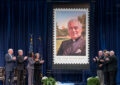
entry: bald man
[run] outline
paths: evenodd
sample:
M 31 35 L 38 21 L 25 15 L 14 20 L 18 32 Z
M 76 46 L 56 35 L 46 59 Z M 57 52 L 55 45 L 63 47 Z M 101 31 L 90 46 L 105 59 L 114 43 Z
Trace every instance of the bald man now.
M 76 19 L 73 19 L 69 21 L 68 24 L 68 28 L 69 36 L 72 38 L 70 39 L 62 42 L 62 43 L 59 49 L 57 54 L 58 56 L 62 55 L 67 56 L 71 55 L 72 57 L 72 55 L 77 56 L 85 56 L 86 54 L 86 45 L 85 47 L 86 43 L 83 37 L 82 36 L 83 27 L 81 23 L 79 23 L 81 22 Z

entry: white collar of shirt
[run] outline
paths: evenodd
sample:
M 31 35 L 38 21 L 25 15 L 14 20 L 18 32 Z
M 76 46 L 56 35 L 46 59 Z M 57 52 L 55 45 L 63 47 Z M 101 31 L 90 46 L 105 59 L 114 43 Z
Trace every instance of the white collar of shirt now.
M 12 56 L 13 55 L 9 54 L 11 57 L 12 59 Z

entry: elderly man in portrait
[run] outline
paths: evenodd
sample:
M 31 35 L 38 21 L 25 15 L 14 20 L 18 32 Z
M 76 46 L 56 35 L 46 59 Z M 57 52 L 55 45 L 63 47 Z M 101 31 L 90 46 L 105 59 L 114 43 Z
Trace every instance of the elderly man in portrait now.
M 5 56 L 5 70 L 6 76 L 5 85 L 13 85 L 14 81 L 13 76 L 14 78 L 14 68 L 16 59 L 17 58 L 13 56 L 13 49 L 9 49 L 7 54 Z
M 68 24 L 68 28 L 69 36 L 72 38 L 70 39 L 62 42 L 62 43 L 59 49 L 57 54 L 58 56 L 62 55 L 67 56 L 71 55 L 72 56 L 85 56 L 86 54 L 86 42 L 82 36 L 83 28 L 83 27 L 82 23 L 79 23 L 81 22 L 76 19 L 73 19 L 69 21 Z

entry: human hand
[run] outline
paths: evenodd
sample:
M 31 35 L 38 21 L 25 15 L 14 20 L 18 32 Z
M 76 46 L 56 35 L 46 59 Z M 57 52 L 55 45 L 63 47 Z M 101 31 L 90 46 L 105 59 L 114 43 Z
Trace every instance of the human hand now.
M 28 57 L 26 56 L 25 55 L 24 60 L 27 60 Z
M 96 55 L 95 59 L 96 57 L 96 60 L 100 60 L 99 59 Z
M 104 60 L 102 59 L 100 59 L 100 62 L 104 62 Z
M 16 58 L 15 56 L 11 58 L 13 59 L 11 60 L 14 60 L 15 62 Z
M 35 61 L 39 61 L 39 59 L 35 59 Z
M 111 59 L 107 58 L 104 60 L 108 61 Z
M 102 67 L 104 65 L 100 64 L 99 67 Z
M 44 63 L 44 60 L 41 60 L 40 62 L 41 64 Z
M 93 58 L 93 61 L 96 62 L 96 60 L 97 59 Z

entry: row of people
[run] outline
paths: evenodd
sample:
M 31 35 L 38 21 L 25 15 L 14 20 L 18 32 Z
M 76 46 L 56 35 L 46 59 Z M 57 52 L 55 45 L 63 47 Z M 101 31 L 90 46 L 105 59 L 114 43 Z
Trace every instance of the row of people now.
M 106 50 L 102 51 L 99 51 L 98 53 L 98 57 L 97 55 L 94 59 L 93 57 L 93 61 L 96 63 L 97 67 L 97 76 L 99 77 L 100 85 L 116 85 L 116 81 L 117 67 L 117 60 L 115 54 L 115 52 L 114 51 L 110 51 L 110 52 Z
M 28 85 L 32 85 L 33 84 L 33 80 L 34 78 L 35 85 L 40 85 L 40 80 L 41 82 L 40 78 L 41 66 L 44 62 L 44 60 L 41 60 L 40 57 L 39 53 L 36 53 L 35 55 L 35 59 L 34 56 L 33 52 L 29 53 L 29 57 L 25 56 L 23 56 L 23 50 L 18 50 L 18 55 L 16 58 L 13 54 L 13 49 L 9 49 L 7 54 L 5 56 L 5 85 L 14 85 L 14 68 L 17 67 L 17 85 L 24 85 L 23 82 L 24 84 L 23 80 L 24 82 L 23 78 L 24 80 L 23 76 L 24 77 L 25 61 L 28 61 L 27 67 L 28 73 Z M 17 61 L 17 65 L 15 65 L 16 63 Z

